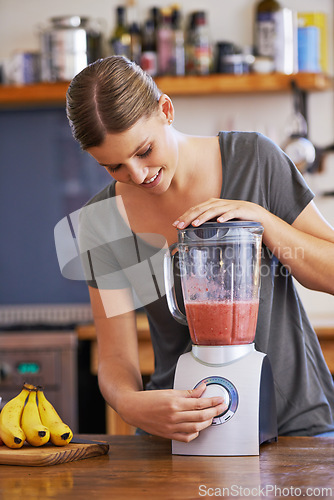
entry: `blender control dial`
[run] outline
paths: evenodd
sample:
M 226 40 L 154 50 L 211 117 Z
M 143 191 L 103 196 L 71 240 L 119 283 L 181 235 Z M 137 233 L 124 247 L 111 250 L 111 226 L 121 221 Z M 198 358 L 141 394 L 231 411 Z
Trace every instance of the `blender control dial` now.
M 234 414 L 237 409 L 238 403 L 238 393 L 234 385 L 229 380 L 219 376 L 212 376 L 204 379 L 197 383 L 195 387 L 196 388 L 204 382 L 207 387 L 201 397 L 223 397 L 227 405 L 227 409 L 222 413 L 213 419 L 212 425 L 219 425 L 224 423 L 230 419 Z

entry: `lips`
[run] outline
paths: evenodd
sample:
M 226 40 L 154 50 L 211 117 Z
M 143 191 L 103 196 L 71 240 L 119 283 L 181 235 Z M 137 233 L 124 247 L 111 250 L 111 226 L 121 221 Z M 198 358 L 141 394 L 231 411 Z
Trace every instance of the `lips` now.
M 153 182 L 154 182 L 154 181 L 157 177 L 160 171 L 160 169 L 153 177 L 148 180 L 144 181 L 144 184 L 149 184 Z
M 159 183 L 160 182 L 161 174 L 162 169 L 160 168 L 158 172 L 150 178 L 146 180 L 142 183 L 142 186 L 149 188 L 153 187 Z

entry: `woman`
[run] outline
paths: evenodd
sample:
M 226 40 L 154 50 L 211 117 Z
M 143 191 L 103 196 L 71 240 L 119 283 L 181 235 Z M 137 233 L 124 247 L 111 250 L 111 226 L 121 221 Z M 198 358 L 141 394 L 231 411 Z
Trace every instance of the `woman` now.
M 143 301 L 149 319 L 156 366 L 147 390 L 143 391 L 138 359 L 137 336 L 130 287 L 136 288 L 136 281 L 125 270 L 136 269 L 130 255 L 135 246 L 138 263 L 153 262 L 158 245 L 149 241 L 149 235 L 162 235 L 169 246 L 177 241 L 177 230 L 190 224 L 197 226 L 212 219 L 222 222 L 234 219 L 259 221 L 264 227 L 261 291 L 258 322 L 255 340 L 257 349 L 268 354 L 274 374 L 279 434 L 294 435 L 313 435 L 333 430 L 334 393 L 332 379 L 324 361 L 316 336 L 308 320 L 292 281 L 292 275 L 306 287 L 330 293 L 334 292 L 334 229 L 321 217 L 312 200 L 314 196 L 288 157 L 270 140 L 258 133 L 222 132 L 214 137 L 199 137 L 183 134 L 173 128 L 174 108 L 170 98 L 159 91 L 152 79 L 133 63 L 121 57 L 114 56 L 94 62 L 74 78 L 67 91 L 67 113 L 74 137 L 87 152 L 115 179 L 85 207 L 81 215 L 81 250 L 87 257 L 88 283 L 98 340 L 99 365 L 98 372 L 100 389 L 107 402 L 129 423 L 149 433 L 186 442 L 197 437 L 226 406 L 219 397 L 201 398 L 206 386 L 184 391 L 172 390 L 174 369 L 179 355 L 190 348 L 189 330 L 175 322 L 168 310 L 164 292 Z M 146 283 L 141 282 L 136 291 L 140 294 Z M 140 259 L 141 247 L 146 248 L 145 258 Z M 104 278 L 111 275 L 115 278 L 112 283 Z M 117 235 L 109 236 L 116 229 Z

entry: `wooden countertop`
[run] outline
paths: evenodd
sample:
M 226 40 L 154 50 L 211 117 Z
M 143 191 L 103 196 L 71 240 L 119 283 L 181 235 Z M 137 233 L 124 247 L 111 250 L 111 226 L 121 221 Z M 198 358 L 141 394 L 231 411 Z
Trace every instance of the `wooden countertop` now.
M 282 437 L 275 443 L 263 445 L 259 457 L 196 457 L 171 455 L 171 446 L 170 441 L 154 437 L 144 436 L 86 436 L 86 438 L 104 440 L 110 443 L 110 454 L 69 463 L 43 467 L 8 466 L 0 465 L 0 499 L 34 498 L 72 500 L 76 498 L 82 500 L 96 498 L 100 500 L 121 499 L 192 499 L 201 497 L 228 496 L 228 489 L 231 497 L 249 497 L 262 496 L 270 498 L 304 496 L 315 497 L 330 496 L 334 495 L 334 439 L 328 438 Z

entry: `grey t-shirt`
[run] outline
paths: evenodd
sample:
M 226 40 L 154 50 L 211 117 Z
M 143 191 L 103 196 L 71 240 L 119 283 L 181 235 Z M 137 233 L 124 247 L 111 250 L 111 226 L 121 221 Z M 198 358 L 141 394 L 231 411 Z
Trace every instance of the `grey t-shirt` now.
M 312 435 L 334 429 L 333 417 L 334 407 L 334 391 L 332 377 L 325 363 L 317 337 L 310 324 L 289 272 L 263 244 L 262 252 L 260 301 L 255 343 L 257 350 L 267 353 L 271 363 L 275 386 L 279 435 Z M 169 311 L 164 291 L 161 249 L 164 243 L 158 235 L 151 245 L 146 242 L 147 238 L 133 233 L 118 211 L 115 202 L 115 182 L 113 181 L 84 207 L 80 220 L 80 244 L 83 260 L 87 262 L 87 283 L 93 287 L 118 289 L 132 286 L 137 302 L 144 307 L 148 317 L 155 356 L 155 370 L 148 385 L 147 389 L 163 389 L 172 387 L 175 368 L 179 356 L 191 348 L 191 343 L 188 328 L 175 321 Z M 313 198 L 313 194 L 294 165 L 278 146 L 261 134 L 250 132 L 219 132 L 223 174 L 221 198 L 246 200 L 262 206 L 288 223 L 292 223 Z M 178 278 L 176 274 L 176 287 L 179 292 Z M 180 304 L 183 299 L 178 291 Z

